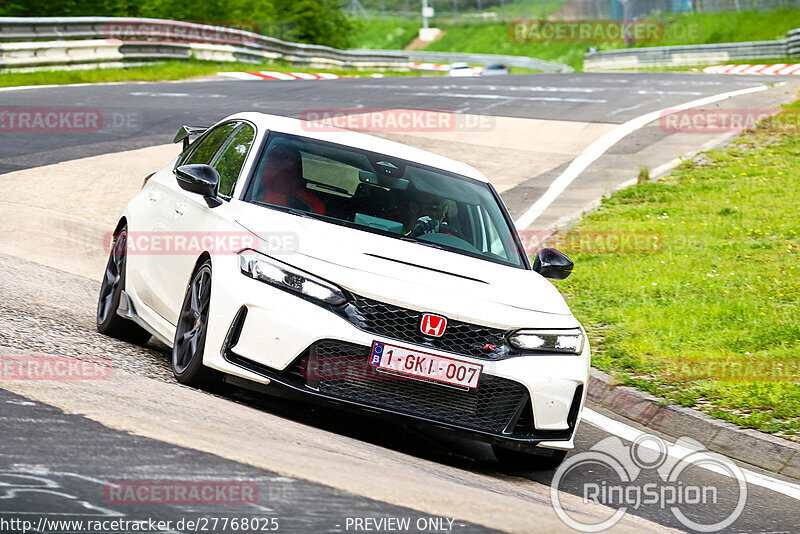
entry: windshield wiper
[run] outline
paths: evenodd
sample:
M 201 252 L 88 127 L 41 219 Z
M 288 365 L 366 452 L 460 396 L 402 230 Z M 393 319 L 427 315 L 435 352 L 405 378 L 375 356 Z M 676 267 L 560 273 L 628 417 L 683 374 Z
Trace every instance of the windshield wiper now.
M 287 212 L 294 215 L 306 218 L 316 218 L 312 213 L 301 210 L 300 209 L 287 207 L 260 201 L 255 201 L 254 199 L 253 203 L 269 207 L 277 208 L 282 211 Z
M 403 241 L 419 244 L 428 247 L 435 248 L 441 250 L 450 250 L 445 247 L 431 242 L 423 241 L 413 238 L 404 236 L 399 238 Z

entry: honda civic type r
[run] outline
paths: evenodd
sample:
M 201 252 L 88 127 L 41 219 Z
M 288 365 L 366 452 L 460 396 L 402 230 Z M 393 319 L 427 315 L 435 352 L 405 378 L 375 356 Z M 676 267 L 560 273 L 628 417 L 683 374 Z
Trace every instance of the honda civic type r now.
M 209 128 L 183 126 L 175 140 L 183 142 L 183 152 L 167 166 L 147 178 L 141 191 L 125 206 L 116 228 L 98 302 L 97 323 L 99 332 L 141 344 L 153 337 L 172 347 L 172 367 L 178 382 L 208 388 L 221 381 L 261 388 L 292 398 L 298 397 L 453 432 L 491 444 L 498 459 L 517 467 L 554 468 L 571 448 L 585 396 L 590 358 L 585 332 L 549 279 L 565 279 L 573 265 L 560 251 L 540 249 L 531 265 L 508 213 L 494 188 L 480 172 L 465 164 L 384 139 L 289 118 L 255 113 L 238 113 Z

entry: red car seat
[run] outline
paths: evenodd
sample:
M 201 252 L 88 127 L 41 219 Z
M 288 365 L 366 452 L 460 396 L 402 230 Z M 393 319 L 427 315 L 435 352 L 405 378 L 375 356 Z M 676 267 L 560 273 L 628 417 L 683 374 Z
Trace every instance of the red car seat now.
M 278 145 L 271 148 L 261 173 L 260 182 L 260 190 L 264 192 L 261 202 L 307 211 L 318 214 L 325 214 L 325 205 L 317 195 L 306 187 L 302 172 L 302 161 L 299 151 L 291 147 Z

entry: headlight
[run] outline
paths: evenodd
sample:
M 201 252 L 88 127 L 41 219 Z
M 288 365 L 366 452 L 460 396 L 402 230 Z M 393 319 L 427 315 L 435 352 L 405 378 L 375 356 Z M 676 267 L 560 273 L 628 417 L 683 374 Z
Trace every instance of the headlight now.
M 242 273 L 255 279 L 268 283 L 277 287 L 299 293 L 319 301 L 336 306 L 344 303 L 347 299 L 341 289 L 323 280 L 289 265 L 251 250 L 246 250 L 239 253 L 240 268 Z
M 585 340 L 584 335 L 579 329 L 571 329 L 569 330 L 520 330 L 516 332 L 509 337 L 509 343 L 513 346 L 519 349 L 526 350 L 580 354 L 582 351 Z

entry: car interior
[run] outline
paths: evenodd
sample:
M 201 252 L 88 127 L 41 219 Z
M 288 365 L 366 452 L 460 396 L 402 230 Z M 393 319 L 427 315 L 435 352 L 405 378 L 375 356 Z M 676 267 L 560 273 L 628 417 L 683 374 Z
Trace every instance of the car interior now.
M 437 231 L 420 235 L 415 239 L 437 246 L 517 266 L 523 265 L 511 231 L 495 198 L 486 184 L 396 158 L 287 134 L 272 133 L 256 170 L 245 197 L 246 201 L 307 213 L 333 222 L 395 237 L 406 237 L 420 216 L 430 216 L 439 222 Z

